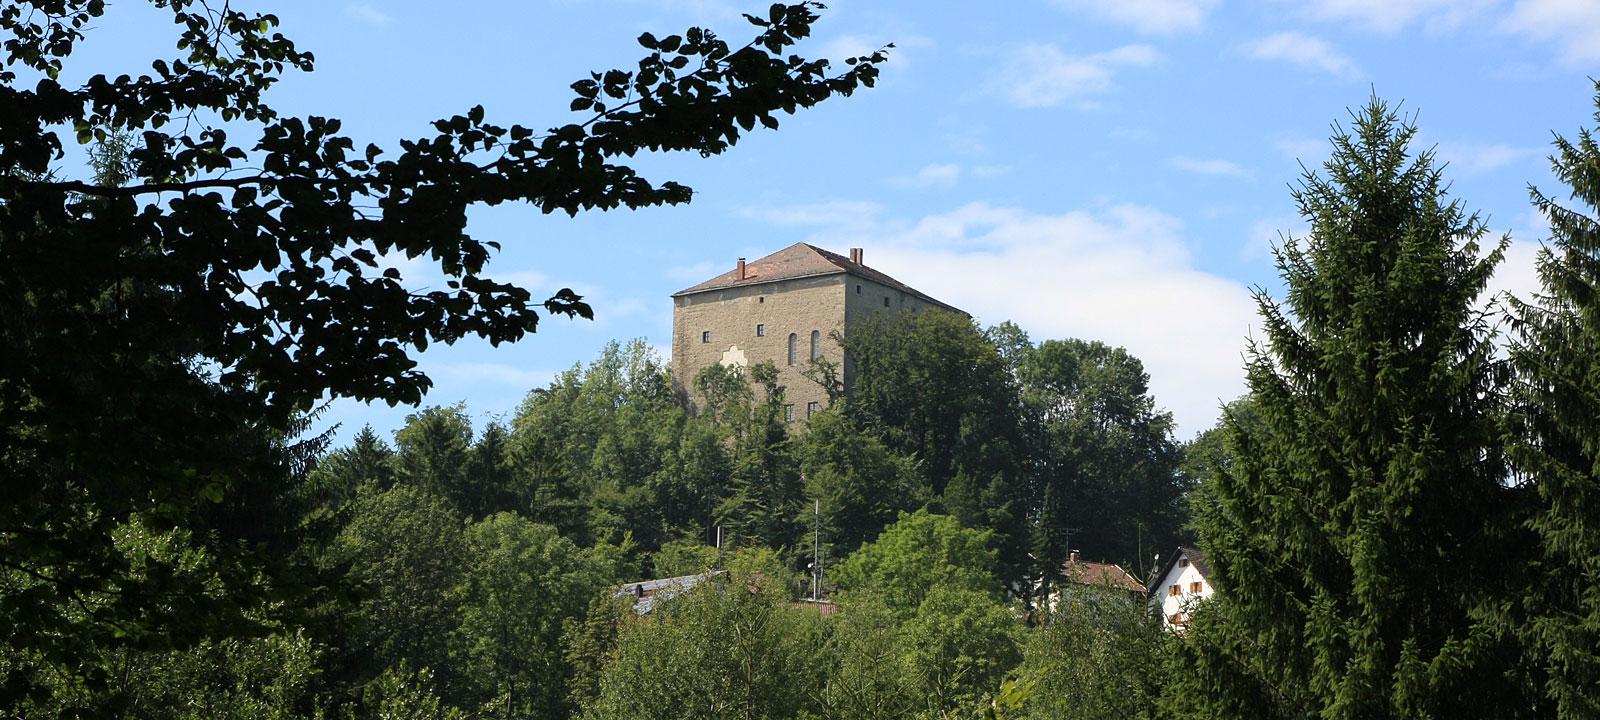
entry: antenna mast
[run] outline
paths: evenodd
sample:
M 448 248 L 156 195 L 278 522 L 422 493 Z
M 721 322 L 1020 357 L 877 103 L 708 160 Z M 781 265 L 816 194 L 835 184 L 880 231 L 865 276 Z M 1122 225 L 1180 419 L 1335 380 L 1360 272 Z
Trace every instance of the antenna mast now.
M 814 527 L 813 570 L 813 595 L 812 599 L 815 604 L 819 599 L 821 569 L 820 560 L 820 498 L 814 501 Z

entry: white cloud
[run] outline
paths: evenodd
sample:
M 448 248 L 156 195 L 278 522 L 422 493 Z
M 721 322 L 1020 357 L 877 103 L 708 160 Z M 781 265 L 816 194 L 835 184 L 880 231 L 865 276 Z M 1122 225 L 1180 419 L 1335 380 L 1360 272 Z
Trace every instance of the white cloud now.
M 1502 23 L 1504 30 L 1543 42 L 1556 42 L 1561 46 L 1563 62 L 1574 65 L 1600 61 L 1600 4 L 1590 0 L 1519 0 Z
M 1540 156 L 1543 150 L 1531 148 L 1517 148 L 1502 144 L 1487 145 L 1471 143 L 1440 143 L 1434 148 L 1437 158 L 1448 163 L 1449 171 L 1460 174 L 1473 175 L 1492 171 L 1511 164 Z
M 847 228 L 857 228 L 873 225 L 882 208 L 880 204 L 864 201 L 832 201 L 812 204 L 780 207 L 753 207 L 741 211 L 740 215 L 764 221 L 776 225 L 787 227 L 812 225 L 841 226 Z
M 1310 14 L 1321 19 L 1345 21 L 1377 31 L 1389 33 L 1396 32 L 1415 22 L 1419 22 L 1432 31 L 1441 31 L 1455 28 L 1492 7 L 1498 0 L 1309 0 L 1304 6 Z
M 1354 64 L 1322 39 L 1291 31 L 1274 34 L 1247 44 L 1243 48 L 1246 55 L 1255 59 L 1284 61 L 1303 67 L 1319 70 L 1340 78 L 1351 78 L 1359 74 Z
M 903 188 L 954 187 L 959 180 L 961 172 L 960 166 L 955 164 L 947 164 L 933 163 L 923 168 L 915 174 L 907 176 L 896 176 L 888 179 L 888 183 L 893 186 Z
M 1510 295 L 1524 301 L 1532 301 L 1542 288 L 1536 265 L 1537 256 L 1543 244 L 1528 240 L 1515 240 L 1508 245 L 1503 262 L 1498 266 L 1479 299 L 1480 307 L 1487 306 L 1492 299 L 1500 309 L 1505 310 L 1505 295 Z M 1490 233 L 1481 241 L 1487 251 L 1498 241 L 1501 235 Z
M 443 275 L 437 263 L 425 254 L 409 258 L 403 251 L 391 250 L 391 252 L 376 254 L 377 270 L 363 266 L 362 271 L 364 275 L 375 277 L 379 276 L 389 269 L 395 269 L 400 275 L 400 282 L 409 289 L 415 291 L 428 288 L 436 284 L 443 284 Z
M 812 241 L 869 248 L 875 267 L 890 268 L 896 278 L 972 313 L 985 325 L 1013 319 L 1037 340 L 1071 337 L 1100 340 L 1127 348 L 1145 363 L 1157 403 L 1173 411 L 1185 436 L 1213 425 L 1219 404 L 1244 392 L 1241 349 L 1256 310 L 1248 290 L 1233 280 L 1196 270 L 1184 242 L 1182 222 L 1151 207 L 1120 205 L 1048 215 L 975 202 L 950 211 L 914 219 L 873 216 L 850 226 L 821 226 Z
M 1086 13 L 1096 18 L 1129 26 L 1142 33 L 1164 35 L 1203 29 L 1209 12 L 1219 4 L 1220 0 L 1055 0 L 1055 4 L 1071 10 Z
M 1315 139 L 1299 137 L 1283 137 L 1274 142 L 1274 146 L 1289 159 L 1298 161 L 1308 168 L 1316 168 L 1331 155 L 1331 143 L 1325 139 Z
M 1173 167 L 1197 174 L 1217 176 L 1250 177 L 1250 171 L 1232 162 L 1219 159 L 1201 159 L 1184 156 L 1174 156 L 1169 162 Z
M 1309 236 L 1309 227 L 1300 215 L 1286 215 L 1260 219 L 1252 224 L 1245 243 L 1241 249 L 1241 257 L 1252 260 L 1271 260 L 1273 248 L 1281 246 L 1287 237 L 1303 239 Z
M 389 24 L 391 17 L 369 4 L 362 4 L 350 5 L 346 7 L 346 13 L 348 17 L 373 26 L 383 26 Z
M 1053 44 L 1027 44 L 1013 52 L 996 84 L 998 91 L 1018 107 L 1028 108 L 1054 106 L 1064 102 L 1112 90 L 1114 70 L 1124 67 L 1141 67 L 1153 65 L 1163 59 L 1155 49 L 1146 45 L 1130 45 L 1105 52 L 1082 56 L 1067 55 Z

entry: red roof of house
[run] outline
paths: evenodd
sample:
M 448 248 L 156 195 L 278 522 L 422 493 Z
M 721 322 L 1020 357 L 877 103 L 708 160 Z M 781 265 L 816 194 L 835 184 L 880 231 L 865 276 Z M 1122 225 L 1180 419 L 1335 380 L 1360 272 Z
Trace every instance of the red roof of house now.
M 1062 564 L 1062 574 L 1069 582 L 1086 585 L 1102 585 L 1138 593 L 1146 593 L 1145 586 L 1116 564 L 1093 562 L 1074 559 Z
M 879 271 L 829 251 L 804 243 L 797 243 L 775 253 L 745 264 L 742 280 L 737 267 L 701 283 L 673 294 L 677 297 L 708 291 L 792 279 L 843 273 L 852 274 L 884 285 L 914 296 L 945 309 L 956 312 L 962 311 L 915 289 Z

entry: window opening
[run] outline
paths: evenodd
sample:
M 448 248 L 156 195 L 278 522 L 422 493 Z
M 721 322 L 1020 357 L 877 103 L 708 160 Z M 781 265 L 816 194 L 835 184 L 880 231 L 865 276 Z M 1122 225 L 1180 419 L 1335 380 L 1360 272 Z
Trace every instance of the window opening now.
M 711 331 L 706 330 L 702 332 L 702 343 L 711 343 Z
M 817 330 L 813 330 L 811 334 L 810 343 L 810 359 L 814 360 L 818 359 L 820 352 L 820 332 Z
M 798 351 L 798 336 L 794 332 L 789 336 L 788 345 L 787 364 L 791 366 L 795 365 L 797 361 Z
M 756 337 L 764 337 L 766 334 L 765 329 L 765 325 L 758 323 L 756 326 Z

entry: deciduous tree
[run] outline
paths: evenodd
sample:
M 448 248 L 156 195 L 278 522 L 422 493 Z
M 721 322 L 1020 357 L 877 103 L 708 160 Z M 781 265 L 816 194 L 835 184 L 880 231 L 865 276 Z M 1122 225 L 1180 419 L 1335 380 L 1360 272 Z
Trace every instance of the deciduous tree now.
M 1186 490 L 1177 471 L 1179 456 L 1172 434 L 1172 415 L 1157 408 L 1142 363 L 1125 350 L 1096 342 L 1072 339 L 1047 341 L 1022 352 L 1018 369 L 1024 404 L 1042 428 L 1035 491 L 1038 523 L 1046 527 L 1048 541 L 1034 551 L 1054 567 L 1067 559 L 1067 528 L 1072 528 L 1072 548 L 1093 556 L 1148 567 L 1150 553 L 1171 550 L 1184 521 L 1182 500 Z
M 784 51 L 811 32 L 817 4 L 774 5 L 754 22 L 758 35 L 742 48 L 698 27 L 680 35 L 639 37 L 648 55 L 633 69 L 591 74 L 572 85 L 578 120 L 549 129 L 493 121 L 481 105 L 433 123 L 431 130 L 392 149 L 357 144 L 333 117 L 283 117 L 266 96 L 285 70 L 311 71 L 314 57 L 277 32 L 276 16 L 191 0 L 155 3 L 173 16 L 178 51 L 136 77 L 94 74 L 79 88 L 58 81 L 79 45 L 116 26 L 98 27 L 104 0 L 37 0 L 0 6 L 5 64 L 0 70 L 0 316 L 0 456 L 7 478 L 0 503 L 0 563 L 48 584 L 48 593 L 0 594 L 0 619 L 8 646 L 71 659 L 98 645 L 151 643 L 229 631 L 230 623 L 169 611 L 173 598 L 200 588 L 142 588 L 129 570 L 114 549 L 113 530 L 132 516 L 167 528 L 191 525 L 197 504 L 224 496 L 241 483 L 274 480 L 286 472 L 271 439 L 287 435 L 297 417 L 327 397 L 417 403 L 430 384 L 411 355 L 429 345 L 476 335 L 497 345 L 533 332 L 542 314 L 588 316 L 591 309 L 569 289 L 542 300 L 489 274 L 487 263 L 496 246 L 466 232 L 469 207 L 522 200 L 550 213 L 689 202 L 692 190 L 675 182 L 652 183 L 615 160 L 644 150 L 722 153 L 757 124 L 776 128 L 776 117 L 873 83 L 882 54 L 851 61 L 843 72 Z M 219 618 L 241 618 L 305 581 L 305 571 L 219 543 L 209 549 L 228 556 L 231 609 L 215 608 Z M 123 175 L 82 180 L 51 174 L 66 142 L 132 134 Z M 381 257 L 427 258 L 444 277 L 438 289 L 418 291 Z M 0 704 L 28 692 L 28 679 L 12 674 L 0 686 Z M 88 601 L 100 610 L 74 622 L 63 607 Z

